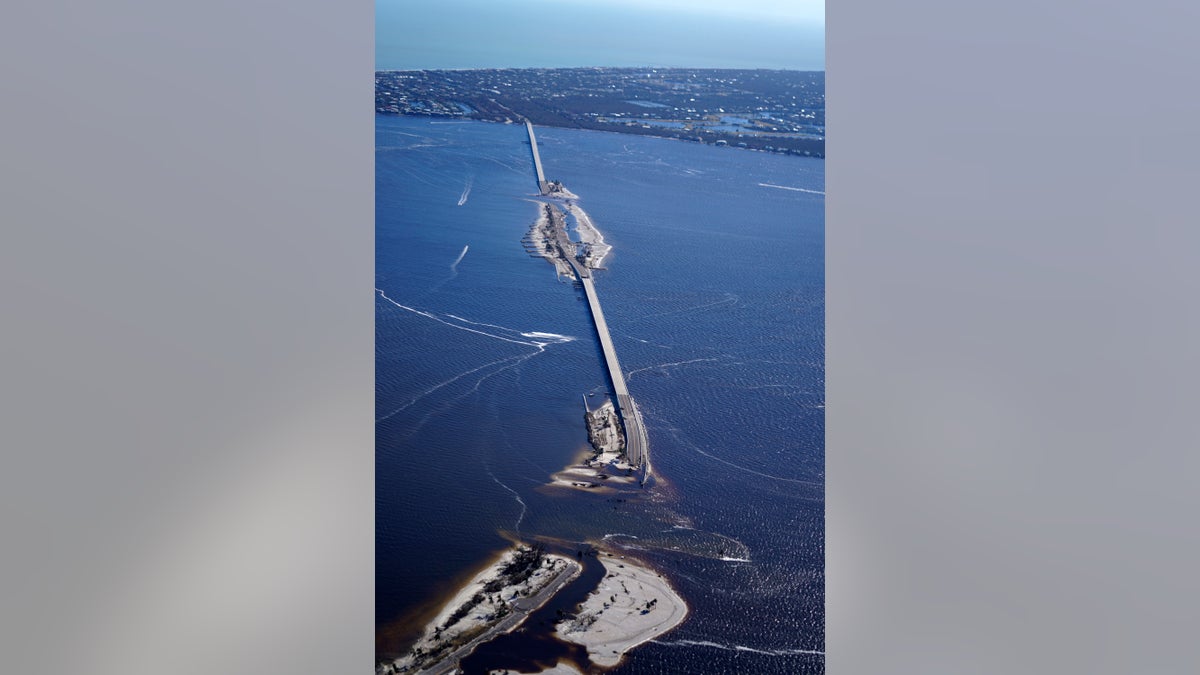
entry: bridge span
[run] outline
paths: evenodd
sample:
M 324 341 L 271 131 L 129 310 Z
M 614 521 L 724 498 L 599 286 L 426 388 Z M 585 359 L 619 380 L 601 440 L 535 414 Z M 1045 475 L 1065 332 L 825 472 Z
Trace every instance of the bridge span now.
M 534 163 L 540 193 L 544 195 L 548 193 L 549 185 L 545 179 L 533 127 L 530 121 L 526 120 L 526 125 Z
M 614 405 L 625 431 L 625 451 L 628 461 L 639 468 L 640 482 L 644 485 L 650 474 L 650 464 L 648 454 L 648 438 L 639 412 L 627 389 L 626 384 L 594 285 L 590 269 L 578 261 L 574 255 L 575 245 L 568 239 L 564 227 L 556 230 L 556 244 L 560 254 L 569 264 L 583 288 L 598 336 L 615 397 Z M 527 129 L 539 185 L 543 195 L 548 193 L 548 184 L 545 180 L 532 124 L 526 119 Z
M 647 439 L 643 423 L 631 396 L 629 395 L 603 312 L 596 293 L 593 280 L 590 275 L 579 275 L 578 265 L 573 264 L 585 292 L 600 342 L 616 399 L 615 404 L 617 412 L 624 426 L 627 458 L 631 464 L 642 468 L 642 481 L 649 474 L 649 468 L 646 459 Z

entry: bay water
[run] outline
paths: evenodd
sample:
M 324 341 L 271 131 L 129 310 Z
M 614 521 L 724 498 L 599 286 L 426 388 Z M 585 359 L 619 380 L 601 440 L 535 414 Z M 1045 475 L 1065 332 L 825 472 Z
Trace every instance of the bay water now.
M 587 452 L 583 402 L 600 403 L 609 389 L 601 353 L 582 292 L 520 243 L 537 214 L 537 188 L 524 126 L 377 115 L 376 256 L 377 443 L 376 518 L 377 651 L 400 649 L 416 627 L 468 577 L 514 540 L 547 537 L 567 542 L 592 541 L 645 560 L 662 572 L 686 599 L 692 612 L 680 627 L 637 649 L 614 672 L 823 672 L 824 654 L 824 161 L 613 133 L 537 127 L 539 147 L 547 178 L 564 182 L 613 248 L 595 282 L 629 388 L 645 418 L 657 482 L 645 495 L 595 494 L 546 486 L 551 476 Z M 493 657 L 487 667 L 526 666 L 529 654 Z

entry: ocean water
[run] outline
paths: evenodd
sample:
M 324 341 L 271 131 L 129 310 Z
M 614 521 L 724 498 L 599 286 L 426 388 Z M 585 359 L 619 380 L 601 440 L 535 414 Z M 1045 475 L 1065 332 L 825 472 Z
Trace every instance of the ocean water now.
M 381 116 L 377 118 L 377 538 L 377 648 L 382 655 L 402 646 L 414 626 L 466 577 L 516 537 L 601 542 L 645 559 L 666 575 L 689 603 L 691 614 L 679 628 L 635 650 L 615 673 L 731 672 L 786 673 L 824 671 L 824 168 L 823 161 L 602 132 L 537 128 L 546 177 L 564 181 L 614 248 L 595 282 L 630 389 L 645 417 L 658 484 L 646 495 L 600 495 L 545 487 L 550 477 L 587 449 L 582 397 L 599 402 L 608 388 L 600 351 L 581 291 L 524 250 L 520 241 L 537 214 L 535 181 L 524 126 Z M 566 653 L 531 626 L 473 659 L 473 667 L 528 667 L 530 655 L 545 662 Z

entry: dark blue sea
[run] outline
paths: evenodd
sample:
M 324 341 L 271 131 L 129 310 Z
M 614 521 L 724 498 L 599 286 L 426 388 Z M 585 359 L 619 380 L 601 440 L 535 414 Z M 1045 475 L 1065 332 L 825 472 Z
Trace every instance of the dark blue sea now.
M 546 178 L 563 181 L 614 248 L 595 282 L 629 388 L 645 418 L 657 483 L 646 496 L 618 497 L 545 487 L 551 476 L 587 449 L 582 400 L 601 401 L 609 386 L 583 293 L 525 250 L 520 241 L 537 215 L 537 188 L 524 126 L 378 115 L 376 209 L 377 442 L 376 519 L 377 651 L 396 650 L 459 584 L 516 537 L 600 542 L 639 557 L 662 571 L 690 604 L 691 613 L 681 626 L 634 651 L 613 673 L 803 673 L 824 671 L 824 163 L 820 160 L 610 133 L 537 127 Z M 489 657 L 488 667 L 528 667 L 529 655 L 553 659 L 554 647 L 529 647 L 531 654 Z

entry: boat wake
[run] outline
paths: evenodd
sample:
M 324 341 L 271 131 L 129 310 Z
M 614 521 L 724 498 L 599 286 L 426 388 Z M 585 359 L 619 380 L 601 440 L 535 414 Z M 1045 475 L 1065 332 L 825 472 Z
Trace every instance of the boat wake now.
M 376 419 L 376 423 L 386 420 L 403 411 L 430 395 L 447 386 L 467 376 L 494 365 L 524 358 L 523 356 L 515 356 L 494 361 L 464 372 L 431 387 L 416 395 L 407 402 L 398 408 L 383 416 Z
M 502 360 L 488 365 L 494 365 L 501 362 L 511 362 L 484 375 L 477 380 L 472 387 L 438 407 L 430 411 L 416 423 L 406 429 L 406 438 L 411 438 L 417 434 L 431 418 L 450 409 L 466 398 L 478 392 L 484 383 L 489 379 L 503 372 L 515 369 L 544 350 L 540 350 Z M 401 408 L 411 407 L 409 403 Z M 387 417 L 390 417 L 396 413 L 390 413 Z
M 458 200 L 457 205 L 462 206 L 466 204 L 473 184 L 473 180 L 474 176 L 472 174 L 468 179 L 466 184 Z
M 824 487 L 822 482 L 783 477 L 761 472 L 729 461 L 711 454 L 701 449 L 694 443 L 682 437 L 680 430 L 667 423 L 664 425 L 678 443 L 708 458 L 743 472 L 776 481 L 809 486 Z
M 638 320 L 656 317 L 667 316 L 687 312 L 695 311 L 732 303 L 736 304 L 740 298 L 735 294 L 726 292 L 723 299 L 685 308 L 653 313 L 635 317 L 631 320 Z
M 520 334 L 525 337 L 534 338 L 548 338 L 555 342 L 568 342 L 574 340 L 574 337 L 544 332 L 524 332 Z
M 511 343 L 534 347 L 541 350 L 550 345 L 573 341 L 575 337 L 543 332 L 526 332 L 493 324 L 471 321 L 452 314 L 439 315 L 431 312 L 414 308 L 403 304 L 390 297 L 382 289 L 374 288 L 380 298 L 400 309 L 422 316 L 452 328 Z M 495 331 L 481 330 L 470 326 L 478 326 L 495 329 Z
M 494 482 L 513 495 L 515 499 L 522 509 L 514 525 L 514 530 L 519 536 L 520 532 L 520 526 L 527 512 L 528 508 L 526 504 L 517 492 L 501 481 L 495 475 L 488 467 L 487 472 Z
M 826 192 L 802 188 L 792 187 L 766 183 L 758 183 L 759 186 L 779 189 L 793 191 L 816 194 L 824 196 Z
M 681 640 L 666 642 L 667 641 L 652 640 L 653 643 L 670 647 L 707 647 L 731 651 L 750 652 L 772 656 L 816 655 L 824 656 L 825 652 L 821 650 L 793 649 L 763 649 L 740 645 L 732 645 L 700 640 Z
M 626 380 L 630 380 L 634 374 L 641 372 L 678 366 L 701 362 L 711 362 L 720 360 L 716 358 L 699 358 L 688 360 L 654 365 L 633 370 L 626 373 Z
M 451 271 L 457 274 L 457 266 L 463 259 L 467 253 L 469 249 L 469 245 L 465 245 L 461 253 L 450 266 Z
M 451 314 L 440 315 L 405 305 L 388 296 L 382 289 L 376 288 L 379 297 L 396 307 L 432 320 L 452 328 L 493 339 L 534 348 L 526 353 L 495 360 L 470 369 L 436 384 L 417 394 L 395 409 L 377 418 L 376 423 L 382 422 L 403 412 L 430 396 L 451 385 L 490 368 L 494 369 L 481 375 L 470 388 L 426 415 L 408 430 L 410 436 L 415 433 L 434 415 L 446 410 L 468 396 L 478 392 L 484 382 L 496 375 L 517 368 L 526 361 L 544 352 L 548 346 L 574 341 L 576 337 L 541 331 L 523 331 L 494 324 L 473 321 Z M 460 260 L 467 250 L 465 246 Z

